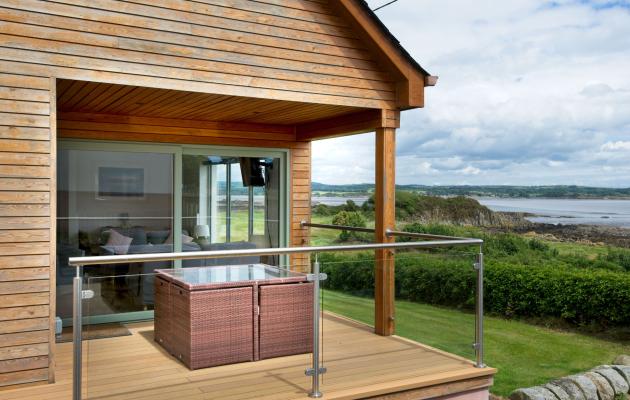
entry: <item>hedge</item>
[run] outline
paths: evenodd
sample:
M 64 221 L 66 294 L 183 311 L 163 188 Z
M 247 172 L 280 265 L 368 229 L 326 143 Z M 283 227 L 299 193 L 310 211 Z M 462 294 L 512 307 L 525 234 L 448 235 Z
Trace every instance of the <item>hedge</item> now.
M 617 326 L 630 324 L 630 274 L 603 270 L 545 266 L 529 266 L 487 262 L 484 279 L 485 297 L 485 308 L 487 312 L 507 317 L 549 317 L 560 318 L 577 325 Z M 471 310 L 474 306 L 476 272 L 472 269 L 472 257 L 449 257 L 439 253 L 412 256 L 398 255 L 396 262 L 396 298 Z M 319 259 L 323 270 L 330 277 L 323 287 L 372 297 L 374 281 L 374 260 L 371 254 L 338 255 L 322 254 Z

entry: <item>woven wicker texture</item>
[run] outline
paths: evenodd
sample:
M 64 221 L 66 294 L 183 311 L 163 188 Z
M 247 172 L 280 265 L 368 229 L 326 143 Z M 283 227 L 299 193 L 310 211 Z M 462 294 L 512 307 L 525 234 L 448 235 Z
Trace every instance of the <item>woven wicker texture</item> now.
M 154 339 L 169 352 L 171 351 L 170 342 L 171 332 L 170 334 L 171 314 L 170 282 L 158 277 L 154 280 L 155 292 L 154 302 L 155 306 L 154 315 L 154 322 L 155 326 L 154 331 Z
M 263 285 L 259 287 L 259 303 L 260 307 L 259 326 L 259 358 L 263 359 L 288 355 L 312 352 L 312 346 L 313 334 L 312 329 L 313 283 L 298 283 L 297 284 Z
M 259 306 L 259 285 L 253 285 L 253 304 L 252 315 L 254 331 L 254 338 L 253 342 L 254 354 L 254 361 L 260 360 L 259 351 Z
M 253 287 L 189 292 L 172 284 L 171 288 L 172 304 L 172 323 L 171 328 L 172 350 L 175 356 L 182 360 L 190 369 L 195 369 L 213 366 L 254 360 L 253 342 L 254 338 L 254 322 L 252 317 L 253 303 Z

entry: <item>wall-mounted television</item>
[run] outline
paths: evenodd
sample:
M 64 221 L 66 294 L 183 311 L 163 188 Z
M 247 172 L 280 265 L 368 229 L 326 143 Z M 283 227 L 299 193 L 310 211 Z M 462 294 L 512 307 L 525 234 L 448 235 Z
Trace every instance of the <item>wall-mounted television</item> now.
M 242 157 L 240 160 L 240 166 L 242 178 L 243 186 L 249 187 L 250 186 L 258 187 L 265 186 L 265 160 L 261 160 L 260 158 Z

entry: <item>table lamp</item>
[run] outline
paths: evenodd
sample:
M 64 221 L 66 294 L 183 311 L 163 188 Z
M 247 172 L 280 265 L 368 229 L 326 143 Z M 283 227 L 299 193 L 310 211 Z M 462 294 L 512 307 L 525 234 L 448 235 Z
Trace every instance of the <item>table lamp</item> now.
M 205 224 L 195 225 L 195 229 L 194 231 L 197 238 L 197 242 L 201 244 L 206 244 L 208 243 L 208 239 L 207 239 L 210 235 L 210 230 L 208 225 Z

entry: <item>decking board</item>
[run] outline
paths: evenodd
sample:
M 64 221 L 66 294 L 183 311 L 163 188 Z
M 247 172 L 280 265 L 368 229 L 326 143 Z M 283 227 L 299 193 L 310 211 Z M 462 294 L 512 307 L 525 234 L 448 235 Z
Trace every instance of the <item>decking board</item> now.
M 220 399 L 306 399 L 311 381 L 303 372 L 311 363 L 311 354 L 291 356 L 190 371 L 153 342 L 153 323 L 130 324 L 131 336 L 94 340 L 84 343 L 84 379 L 85 399 L 152 400 L 179 398 L 183 400 Z M 329 369 L 323 378 L 322 389 L 327 399 L 346 399 L 374 396 L 406 390 L 428 387 L 476 378 L 490 378 L 496 370 L 489 368 L 477 369 L 468 361 L 402 338 L 377 336 L 363 325 L 332 315 L 326 315 L 323 322 L 324 334 L 324 365 Z M 7 400 L 28 399 L 60 400 L 69 398 L 71 387 L 72 348 L 70 343 L 58 344 L 57 359 L 57 383 L 51 385 L 19 388 L 0 391 L 0 397 Z

